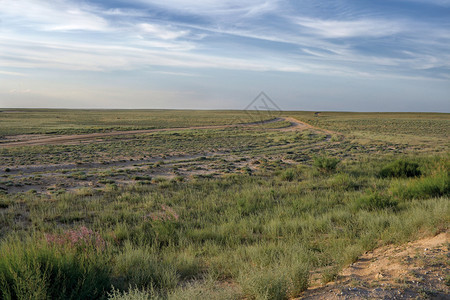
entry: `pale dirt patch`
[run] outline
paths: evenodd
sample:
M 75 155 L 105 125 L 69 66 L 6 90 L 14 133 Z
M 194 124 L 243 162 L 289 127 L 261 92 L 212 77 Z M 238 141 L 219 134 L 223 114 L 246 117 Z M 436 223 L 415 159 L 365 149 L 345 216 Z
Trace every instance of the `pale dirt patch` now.
M 449 269 L 450 261 L 449 247 L 450 237 L 449 233 L 445 232 L 432 237 L 422 239 L 399 246 L 387 246 L 379 248 L 365 254 L 357 261 L 342 271 L 335 282 L 330 282 L 324 286 L 314 285 L 305 292 L 300 299 L 432 299 L 450 299 L 450 289 L 446 282 L 450 273 Z
M 321 128 L 319 128 L 305 122 L 303 122 L 291 117 L 287 117 L 283 120 L 290 122 L 291 126 L 284 128 L 280 129 L 280 131 L 300 131 L 309 130 L 316 133 L 321 134 L 326 134 L 326 141 L 328 141 L 332 139 L 330 138 L 334 135 L 342 136 L 342 134 L 340 133 Z

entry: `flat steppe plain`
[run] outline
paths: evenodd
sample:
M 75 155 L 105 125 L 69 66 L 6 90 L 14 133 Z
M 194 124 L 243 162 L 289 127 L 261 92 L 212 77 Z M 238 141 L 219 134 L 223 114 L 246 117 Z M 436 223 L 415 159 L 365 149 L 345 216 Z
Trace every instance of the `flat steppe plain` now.
M 81 297 L 121 299 L 253 299 L 397 297 L 448 297 L 448 275 L 449 167 L 450 115 L 434 113 L 372 113 L 137 110 L 56 110 L 0 109 L 0 298 L 47 298 L 76 299 Z M 421 244 L 404 244 L 418 239 L 434 241 L 434 236 L 439 242 L 425 246 L 433 255 L 392 254 L 394 250 L 409 245 L 420 252 Z M 353 271 L 352 266 L 370 269 L 369 259 L 397 259 L 396 270 L 390 270 L 388 262 L 372 274 Z

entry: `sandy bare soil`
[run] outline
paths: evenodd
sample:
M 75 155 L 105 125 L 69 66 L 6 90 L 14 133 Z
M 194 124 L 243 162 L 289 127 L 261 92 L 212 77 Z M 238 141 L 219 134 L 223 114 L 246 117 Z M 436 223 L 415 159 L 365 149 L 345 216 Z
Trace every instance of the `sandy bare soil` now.
M 30 146 L 41 145 L 53 145 L 60 144 L 64 145 L 82 142 L 91 142 L 100 141 L 101 138 L 106 137 L 127 135 L 142 134 L 158 132 L 183 130 L 204 129 L 219 129 L 237 127 L 257 126 L 262 124 L 266 124 L 281 121 L 288 121 L 292 125 L 284 129 L 291 130 L 302 130 L 309 129 L 321 132 L 325 132 L 331 134 L 332 132 L 314 127 L 308 124 L 290 117 L 286 118 L 276 118 L 260 122 L 256 122 L 241 124 L 223 125 L 203 126 L 179 128 L 170 128 L 126 131 L 117 131 L 97 133 L 72 135 L 60 135 L 56 136 L 40 135 L 30 135 L 10 136 L 2 142 L 0 143 L 0 147 Z
M 423 299 L 450 299 L 450 289 L 448 285 L 450 256 L 449 250 L 450 234 L 446 232 L 432 237 L 422 239 L 399 246 L 385 246 L 365 254 L 353 264 L 342 271 L 335 282 L 331 282 L 324 286 L 315 284 L 305 292 L 301 299 Z
M 291 123 L 291 126 L 281 129 L 282 130 L 311 130 L 320 133 L 324 133 L 332 135 L 333 134 L 339 134 L 339 133 L 328 130 L 321 128 L 316 127 L 304 122 L 298 120 L 292 117 L 287 117 L 282 119 Z

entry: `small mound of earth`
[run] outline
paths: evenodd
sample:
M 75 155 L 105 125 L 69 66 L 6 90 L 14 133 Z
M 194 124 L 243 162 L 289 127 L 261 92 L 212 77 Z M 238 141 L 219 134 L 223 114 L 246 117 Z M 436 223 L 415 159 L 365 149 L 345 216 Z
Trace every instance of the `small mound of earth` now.
M 450 299 L 449 279 L 450 275 L 449 233 L 445 232 L 430 238 L 426 238 L 400 246 L 386 246 L 365 254 L 356 262 L 342 271 L 335 282 L 331 282 L 324 286 L 313 286 L 302 295 L 301 299 Z

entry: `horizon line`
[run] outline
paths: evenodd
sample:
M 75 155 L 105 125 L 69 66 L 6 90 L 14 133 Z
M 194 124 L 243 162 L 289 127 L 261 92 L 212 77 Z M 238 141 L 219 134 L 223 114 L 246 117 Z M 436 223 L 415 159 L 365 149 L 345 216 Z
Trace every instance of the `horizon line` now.
M 237 111 L 241 112 L 250 111 L 259 111 L 254 109 L 236 109 L 218 108 L 214 109 L 208 108 L 75 108 L 41 107 L 22 107 L 4 108 L 0 107 L 0 112 L 6 111 L 17 110 L 81 110 L 104 111 L 118 111 L 122 110 L 129 111 L 135 111 L 139 110 L 144 111 L 146 110 L 151 111 Z M 334 110 L 300 110 L 290 109 L 288 110 L 279 110 L 279 112 L 309 112 L 332 113 L 429 113 L 450 114 L 450 111 L 447 112 L 443 111 L 368 111 Z M 258 110 L 261 111 L 268 111 L 266 110 Z

